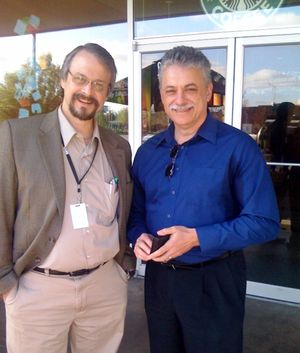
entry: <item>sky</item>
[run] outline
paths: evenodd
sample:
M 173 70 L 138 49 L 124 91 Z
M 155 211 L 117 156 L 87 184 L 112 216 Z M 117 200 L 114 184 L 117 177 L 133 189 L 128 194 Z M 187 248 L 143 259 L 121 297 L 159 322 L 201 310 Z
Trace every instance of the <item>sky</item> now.
M 118 71 L 117 80 L 127 77 L 127 54 L 128 50 L 127 43 L 127 23 L 104 26 L 93 27 L 82 29 L 68 30 L 56 32 L 41 33 L 36 36 L 36 57 L 51 52 L 54 63 L 61 65 L 66 55 L 77 46 L 89 42 L 95 42 L 101 45 L 107 49 L 115 59 Z M 0 83 L 3 79 L 5 72 L 14 72 L 27 60 L 31 60 L 33 49 L 33 39 L 32 35 L 23 35 L 20 36 L 0 38 Z
M 244 80 L 244 105 L 251 106 L 256 101 L 256 105 L 263 104 L 270 104 L 279 103 L 285 101 L 290 101 L 296 104 L 300 105 L 300 44 L 281 44 L 283 45 L 262 46 L 250 46 L 245 49 L 244 69 L 246 74 Z
M 226 21 L 224 20 L 222 15 L 210 16 L 205 15 L 200 15 L 176 17 L 172 17 L 163 20 L 159 19 L 141 21 L 136 24 L 136 34 L 138 37 L 149 36 L 154 36 L 164 34 L 178 34 L 186 31 L 190 33 L 205 32 L 209 32 L 215 30 L 244 30 L 262 28 L 268 28 L 281 26 L 285 24 L 291 25 L 299 25 L 300 21 L 300 9 L 299 5 L 294 7 L 286 7 L 278 9 L 270 16 L 261 16 L 254 12 L 237 12 L 241 15 L 237 17 L 232 16 L 226 17 Z

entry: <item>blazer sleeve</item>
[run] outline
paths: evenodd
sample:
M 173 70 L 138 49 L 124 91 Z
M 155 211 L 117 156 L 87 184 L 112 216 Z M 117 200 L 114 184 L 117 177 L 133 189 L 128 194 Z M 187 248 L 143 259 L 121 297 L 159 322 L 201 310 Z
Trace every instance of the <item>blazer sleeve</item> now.
M 15 216 L 17 205 L 17 194 L 18 184 L 16 168 L 14 157 L 12 132 L 9 121 L 4 121 L 0 126 L 0 139 L 1 143 L 0 154 L 0 292 L 1 294 L 5 292 L 17 283 L 17 277 L 13 270 L 13 237 Z

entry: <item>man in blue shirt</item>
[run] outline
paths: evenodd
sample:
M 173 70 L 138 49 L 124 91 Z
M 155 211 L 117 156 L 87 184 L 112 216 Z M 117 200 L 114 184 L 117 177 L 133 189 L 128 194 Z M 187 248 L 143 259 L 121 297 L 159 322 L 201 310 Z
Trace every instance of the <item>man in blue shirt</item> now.
M 256 143 L 246 134 L 213 118 L 207 111 L 207 106 L 212 94 L 211 67 L 207 58 L 199 51 L 191 47 L 180 46 L 169 50 L 163 57 L 159 72 L 160 92 L 165 111 L 172 122 L 168 129 L 151 138 L 138 149 L 133 165 L 134 195 L 129 224 L 129 240 L 133 243 L 136 256 L 147 263 L 145 279 L 145 305 L 148 322 L 151 353 L 241 353 L 246 283 L 245 263 L 242 249 L 248 245 L 266 242 L 275 238 L 279 229 L 279 219 L 274 192 L 268 169 Z M 151 251 L 153 239 L 168 236 L 168 241 L 156 251 Z

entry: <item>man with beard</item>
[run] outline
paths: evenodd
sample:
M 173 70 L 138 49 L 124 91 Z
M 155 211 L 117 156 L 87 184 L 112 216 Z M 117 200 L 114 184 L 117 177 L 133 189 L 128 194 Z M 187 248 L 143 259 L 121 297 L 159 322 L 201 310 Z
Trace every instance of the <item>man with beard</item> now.
M 160 92 L 165 111 L 171 122 L 169 127 L 143 144 L 137 152 L 133 165 L 134 195 L 129 224 L 129 239 L 135 246 L 135 256 L 147 262 L 145 280 L 145 305 L 148 322 L 151 353 L 241 353 L 246 283 L 245 262 L 242 249 L 251 244 L 262 243 L 275 238 L 279 228 L 279 219 L 273 187 L 267 167 L 257 145 L 248 135 L 214 118 L 207 110 L 212 94 L 211 66 L 207 58 L 196 48 L 181 46 L 169 50 L 162 59 L 159 71 Z M 159 244 L 162 239 L 167 239 L 164 245 Z
M 62 105 L 55 112 L 20 120 L 14 119 L 3 122 L 0 129 L 1 148 L 0 156 L 0 291 L 5 302 L 7 325 L 7 353 L 29 352 L 34 353 L 48 352 L 55 353 L 66 352 L 69 336 L 72 353 L 116 353 L 122 337 L 127 299 L 127 280 L 136 266 L 126 239 L 126 223 L 131 202 L 132 186 L 130 177 L 131 153 L 129 144 L 118 135 L 97 125 L 95 116 L 102 108 L 115 83 L 116 71 L 114 60 L 106 50 L 97 44 L 90 43 L 76 48 L 66 57 L 61 70 L 61 83 L 64 93 Z

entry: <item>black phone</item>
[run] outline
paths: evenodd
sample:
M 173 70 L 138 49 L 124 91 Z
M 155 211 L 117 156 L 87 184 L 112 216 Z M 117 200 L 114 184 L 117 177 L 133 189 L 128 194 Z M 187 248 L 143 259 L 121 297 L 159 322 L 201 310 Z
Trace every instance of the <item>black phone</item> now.
M 157 250 L 161 247 L 168 241 L 170 236 L 168 235 L 164 236 L 162 236 L 154 237 L 152 241 L 151 253 L 155 252 Z

